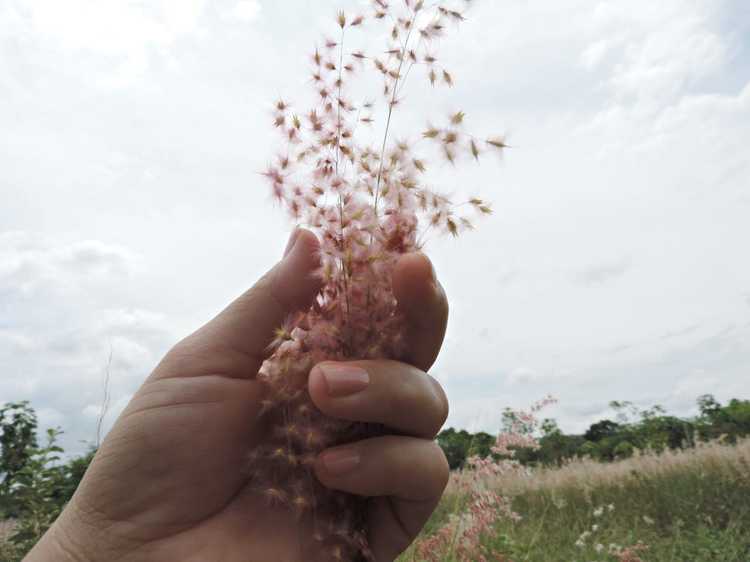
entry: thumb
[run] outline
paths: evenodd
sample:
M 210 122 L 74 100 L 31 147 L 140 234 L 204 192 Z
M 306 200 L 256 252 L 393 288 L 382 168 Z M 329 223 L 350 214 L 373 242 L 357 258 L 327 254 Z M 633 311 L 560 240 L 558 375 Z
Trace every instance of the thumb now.
M 192 367 L 182 370 L 184 376 L 192 376 L 212 370 L 226 376 L 238 378 L 253 378 L 266 357 L 266 351 L 275 331 L 291 313 L 309 307 L 321 284 L 314 274 L 319 265 L 319 243 L 317 237 L 310 231 L 298 228 L 291 236 L 283 259 L 267 273 L 251 288 L 239 297 L 207 324 L 178 345 L 190 350 L 189 354 L 195 361 Z M 226 365 L 234 366 L 241 365 L 241 370 L 231 367 L 227 370 Z M 210 367 L 204 363 L 204 359 L 210 363 Z

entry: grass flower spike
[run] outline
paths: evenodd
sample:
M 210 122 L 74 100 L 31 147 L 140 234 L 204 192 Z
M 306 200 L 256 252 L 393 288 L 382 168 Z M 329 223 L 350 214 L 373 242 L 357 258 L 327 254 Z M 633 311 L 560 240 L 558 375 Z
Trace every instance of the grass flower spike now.
M 311 366 L 325 360 L 404 358 L 404 328 L 391 287 L 391 274 L 399 256 L 420 250 L 428 233 L 444 233 L 456 236 L 473 226 L 475 218 L 492 212 L 489 203 L 477 197 L 458 202 L 439 192 L 424 179 L 435 160 L 451 164 L 478 159 L 486 149 L 501 151 L 507 147 L 501 137 L 479 138 L 465 132 L 466 113 L 458 111 L 414 134 L 421 142 L 391 138 L 396 116 L 408 102 L 406 84 L 421 72 L 425 83 L 447 87 L 454 86 L 454 76 L 438 59 L 440 38 L 464 20 L 468 0 L 457 5 L 441 2 L 372 0 L 370 9 L 362 13 L 339 12 L 335 17 L 337 36 L 323 39 L 310 53 L 311 105 L 305 109 L 285 99 L 275 102 L 271 123 L 280 138 L 280 149 L 264 173 L 275 199 L 295 224 L 315 231 L 321 242 L 319 271 L 322 288 L 313 306 L 279 326 L 260 376 L 270 389 L 265 413 L 274 425 L 275 443 L 254 453 L 247 466 L 255 484 L 272 505 L 283 505 L 303 517 L 314 517 L 317 537 L 334 561 L 370 556 L 362 521 L 363 499 L 324 489 L 311 474 L 311 466 L 318 453 L 328 447 L 379 433 L 382 428 L 326 418 L 313 406 L 305 386 Z M 386 37 L 383 47 L 369 52 L 352 46 L 359 34 L 369 32 Z M 364 101 L 355 100 L 357 81 L 376 84 L 377 91 Z M 382 137 L 372 138 L 376 129 L 382 130 Z

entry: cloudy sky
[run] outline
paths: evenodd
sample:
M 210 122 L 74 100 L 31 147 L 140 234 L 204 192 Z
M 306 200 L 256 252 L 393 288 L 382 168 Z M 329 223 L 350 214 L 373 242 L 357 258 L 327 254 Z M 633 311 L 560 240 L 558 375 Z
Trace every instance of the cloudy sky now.
M 497 213 L 459 240 L 431 240 L 428 249 L 452 301 L 452 320 L 442 357 L 434 369 L 452 397 L 451 425 L 495 431 L 504 406 L 520 406 L 552 392 L 561 402 L 549 412 L 575 432 L 606 413 L 609 400 L 631 400 L 645 407 L 659 402 L 675 413 L 689 415 L 697 395 L 710 392 L 722 399 L 750 396 L 750 9 L 747 0 L 477 0 L 464 27 L 439 47 L 457 82 L 455 89 L 433 92 L 418 79 L 410 83 L 405 103 L 428 112 L 467 111 L 469 124 L 507 132 L 513 147 L 503 160 L 460 171 L 439 170 L 450 191 L 469 185 L 494 202 Z M 69 448 L 94 440 L 107 369 L 111 373 L 111 420 L 170 345 L 200 325 L 253 282 L 280 254 L 291 226 L 271 202 L 258 172 L 272 156 L 269 106 L 279 95 L 291 98 L 307 84 L 307 54 L 321 32 L 329 30 L 336 7 L 356 10 L 359 0 L 324 2 L 307 0 L 0 0 L 0 402 L 29 398 L 46 426 L 64 426 Z

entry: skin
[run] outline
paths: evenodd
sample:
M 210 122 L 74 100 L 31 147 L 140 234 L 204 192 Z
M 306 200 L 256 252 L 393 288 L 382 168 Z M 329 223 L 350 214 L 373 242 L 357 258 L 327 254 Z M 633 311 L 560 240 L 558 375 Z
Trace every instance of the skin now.
M 330 554 L 317 551 L 310 521 L 279 507 L 270 507 L 249 485 L 242 469 L 246 451 L 264 443 L 268 429 L 257 419 L 265 389 L 255 379 L 273 332 L 290 312 L 308 307 L 320 286 L 311 274 L 317 265 L 318 239 L 309 231 L 299 230 L 292 235 L 284 259 L 215 318 L 171 349 L 131 400 L 102 445 L 73 499 L 55 524 L 26 558 L 26 562 L 248 562 L 330 560 Z M 415 538 L 440 499 L 448 479 L 448 465 L 442 452 L 433 440 L 448 415 L 447 399 L 439 384 L 426 373 L 436 359 L 443 340 L 448 314 L 447 300 L 428 259 L 420 253 L 401 257 L 392 279 L 394 293 L 408 321 L 409 364 L 392 361 L 352 362 L 367 373 L 369 383 L 349 388 L 347 396 L 331 395 L 324 374 L 330 363 L 313 367 L 308 380 L 310 394 L 317 407 L 333 418 L 383 423 L 394 433 L 323 451 L 316 462 L 315 475 L 327 487 L 372 497 L 369 514 L 370 543 L 379 562 L 393 561 Z M 357 463 L 345 462 L 355 454 Z

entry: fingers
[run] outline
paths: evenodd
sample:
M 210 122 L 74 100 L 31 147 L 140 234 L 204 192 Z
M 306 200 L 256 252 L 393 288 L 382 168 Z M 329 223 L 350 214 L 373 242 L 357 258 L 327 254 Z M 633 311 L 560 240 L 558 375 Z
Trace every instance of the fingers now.
M 403 500 L 416 501 L 429 501 L 440 497 L 447 482 L 449 469 L 443 453 L 437 444 L 430 440 L 399 436 L 384 436 L 365 440 L 352 444 L 329 449 L 320 455 L 315 466 L 316 475 L 326 486 L 354 494 L 366 496 L 393 496 Z
M 319 456 L 315 466 L 316 477 L 327 487 L 354 494 L 376 498 L 369 513 L 370 544 L 377 560 L 392 560 L 413 541 L 437 505 L 449 479 L 449 468 L 444 453 L 434 441 L 407 437 L 385 436 L 327 450 Z
M 378 360 L 341 363 L 325 362 L 313 367 L 308 382 L 308 390 L 315 405 L 327 416 L 349 420 L 380 423 L 407 435 L 401 436 L 390 435 L 360 441 L 326 450 L 316 459 L 315 470 L 317 478 L 327 487 L 373 498 L 368 513 L 369 542 L 376 560 L 394 560 L 413 541 L 439 502 L 449 477 L 449 467 L 444 454 L 433 439 L 448 416 L 448 403 L 442 388 L 433 378 L 413 366 L 393 361 Z
M 319 263 L 319 242 L 312 232 L 298 228 L 290 239 L 283 259 L 250 289 L 238 298 L 216 317 L 173 349 L 155 374 L 167 373 L 161 376 L 190 376 L 204 373 L 208 370 L 232 377 L 253 377 L 261 365 L 274 332 L 291 313 L 309 307 L 320 286 L 320 282 L 313 274 Z M 239 363 L 243 364 L 240 371 L 234 368 Z M 212 365 L 205 365 L 204 361 L 212 361 Z
M 400 258 L 393 273 L 392 285 L 399 309 L 407 318 L 407 343 L 410 351 L 406 361 L 425 371 L 429 370 L 438 356 L 446 331 L 448 316 L 448 305 L 444 290 L 436 278 L 432 264 L 424 254 L 409 254 Z
M 355 421 L 379 423 L 404 434 L 431 439 L 438 433 L 448 415 L 448 402 L 445 394 L 438 382 L 427 374 L 412 366 L 394 361 L 379 360 L 343 363 L 325 362 L 312 368 L 308 382 L 308 389 L 312 400 L 323 413 L 331 417 Z

